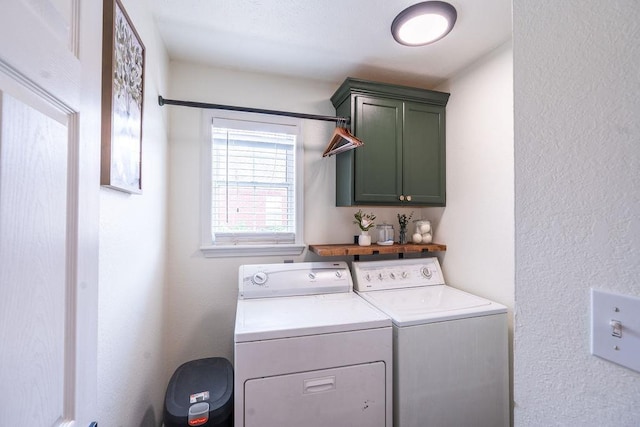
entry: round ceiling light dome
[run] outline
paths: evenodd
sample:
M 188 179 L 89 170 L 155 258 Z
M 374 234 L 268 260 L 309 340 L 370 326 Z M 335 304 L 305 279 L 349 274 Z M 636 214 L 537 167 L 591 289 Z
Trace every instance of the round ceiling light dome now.
M 394 38 L 398 43 L 409 46 L 420 46 L 429 44 L 441 39 L 451 31 L 457 19 L 457 12 L 455 8 L 448 3 L 439 1 L 426 1 L 409 7 L 400 12 L 393 21 L 391 27 L 391 31 Z

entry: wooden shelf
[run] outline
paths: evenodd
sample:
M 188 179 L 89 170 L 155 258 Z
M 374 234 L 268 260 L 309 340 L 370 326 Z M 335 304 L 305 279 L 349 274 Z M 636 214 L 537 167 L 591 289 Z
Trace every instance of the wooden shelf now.
M 426 252 L 446 251 L 446 245 L 434 243 L 430 244 L 415 244 L 411 243 L 402 245 L 393 243 L 395 244 L 389 246 L 373 244 L 369 246 L 360 246 L 356 244 L 337 244 L 309 245 L 309 250 L 314 253 L 320 256 L 355 256 L 366 255 L 389 254 L 419 253 Z

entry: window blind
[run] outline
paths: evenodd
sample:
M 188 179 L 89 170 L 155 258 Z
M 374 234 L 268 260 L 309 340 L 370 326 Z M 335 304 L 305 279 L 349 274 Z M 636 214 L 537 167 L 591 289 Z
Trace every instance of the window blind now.
M 296 227 L 295 196 L 295 151 L 296 135 L 284 132 L 262 131 L 212 126 L 212 201 L 211 218 L 212 234 L 217 243 L 235 244 L 294 243 Z

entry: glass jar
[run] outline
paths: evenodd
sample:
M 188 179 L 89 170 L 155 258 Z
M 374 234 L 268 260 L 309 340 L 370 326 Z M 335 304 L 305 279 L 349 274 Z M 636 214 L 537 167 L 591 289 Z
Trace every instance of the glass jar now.
M 402 227 L 400 228 L 399 237 L 399 244 L 403 245 L 407 244 L 406 227 Z
M 414 221 L 414 230 L 412 236 L 412 242 L 419 244 L 428 244 L 432 243 L 432 238 L 433 232 L 430 220 L 424 220 L 422 219 Z
M 377 245 L 392 245 L 394 241 L 394 229 L 392 225 L 388 224 L 380 224 L 376 226 L 377 238 Z

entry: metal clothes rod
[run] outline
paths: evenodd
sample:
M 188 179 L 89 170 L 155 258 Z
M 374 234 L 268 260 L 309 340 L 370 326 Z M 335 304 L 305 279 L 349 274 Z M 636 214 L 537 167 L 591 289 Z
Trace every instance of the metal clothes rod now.
M 166 99 L 161 96 L 158 96 L 158 102 L 161 107 L 166 104 L 171 105 L 191 107 L 206 109 L 217 109 L 246 112 L 267 114 L 313 120 L 330 121 L 339 123 L 343 123 L 346 125 L 350 123 L 350 117 L 341 117 L 317 115 L 282 111 L 261 109 L 215 104 L 190 101 L 175 100 L 171 99 Z

